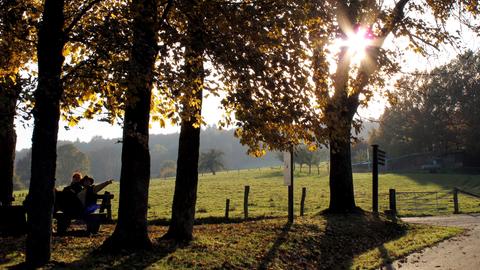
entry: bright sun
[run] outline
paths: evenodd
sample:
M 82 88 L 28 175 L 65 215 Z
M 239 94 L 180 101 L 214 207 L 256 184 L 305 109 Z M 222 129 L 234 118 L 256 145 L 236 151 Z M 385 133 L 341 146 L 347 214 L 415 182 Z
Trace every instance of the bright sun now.
M 373 42 L 371 32 L 365 28 L 359 27 L 354 31 L 350 31 L 346 33 L 347 37 L 346 39 L 339 39 L 335 42 L 334 47 L 339 50 L 344 47 L 348 47 L 348 54 L 352 59 L 352 63 L 358 63 L 364 59 L 366 55 L 366 51 L 367 47 L 371 46 Z

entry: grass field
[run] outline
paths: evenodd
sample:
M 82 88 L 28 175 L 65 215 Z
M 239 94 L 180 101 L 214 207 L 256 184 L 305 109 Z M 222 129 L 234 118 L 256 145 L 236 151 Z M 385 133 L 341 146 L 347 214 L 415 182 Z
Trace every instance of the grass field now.
M 220 172 L 215 176 L 211 175 L 200 176 L 198 191 L 197 217 L 201 218 L 210 217 L 223 217 L 225 210 L 225 202 L 227 198 L 231 200 L 230 217 L 243 217 L 243 206 L 244 186 L 250 185 L 249 204 L 249 216 L 284 216 L 287 212 L 287 187 L 283 185 L 282 171 L 278 168 L 264 168 L 238 171 Z M 379 176 L 380 210 L 388 209 L 388 190 L 393 187 L 399 192 L 438 192 L 438 194 L 405 194 L 399 193 L 397 197 L 400 214 L 405 215 L 429 215 L 453 213 L 453 195 L 448 193 L 456 186 L 474 192 L 480 193 L 480 176 L 462 175 L 416 174 L 384 174 Z M 320 175 L 316 174 L 309 175 L 304 172 L 296 174 L 294 186 L 295 194 L 295 205 L 296 213 L 299 213 L 301 190 L 303 186 L 307 188 L 305 207 L 306 214 L 313 214 L 328 207 L 329 196 L 328 175 L 326 171 L 321 171 Z M 156 179 L 151 181 L 149 219 L 161 219 L 170 217 L 170 208 L 174 186 L 174 179 L 162 180 Z M 359 173 L 354 175 L 354 183 L 357 205 L 366 210 L 371 210 L 371 173 Z M 465 212 L 480 212 L 480 200 L 460 195 L 460 211 Z M 426 199 L 430 200 L 429 205 L 422 205 Z M 438 208 L 435 200 L 438 196 Z M 415 200 L 418 205 L 415 210 Z
M 217 217 L 223 217 L 225 213 L 225 200 L 230 198 L 230 217 L 235 218 L 243 217 L 243 198 L 244 186 L 250 185 L 249 206 L 249 217 L 270 216 L 285 216 L 287 212 L 287 187 L 283 185 L 282 169 L 277 167 L 234 171 L 227 171 L 219 172 L 215 175 L 207 174 L 200 176 L 198 191 L 197 210 L 196 217 L 200 218 Z M 405 216 L 418 215 L 436 215 L 453 213 L 453 200 L 452 189 L 456 186 L 468 191 L 480 194 L 480 175 L 433 174 L 425 173 L 415 174 L 380 174 L 379 179 L 379 201 L 381 211 L 388 209 L 388 190 L 393 187 L 397 192 L 397 207 L 401 215 Z M 328 207 L 329 194 L 328 185 L 328 174 L 327 170 L 321 170 L 319 175 L 316 170 L 309 176 L 304 168 L 304 172 L 295 172 L 295 212 L 299 213 L 301 191 L 303 186 L 307 188 L 305 211 L 306 215 L 316 213 Z M 148 219 L 169 219 L 175 181 L 173 177 L 165 179 L 152 179 L 150 186 Z M 371 173 L 355 173 L 354 178 L 354 185 L 357 205 L 366 210 L 371 210 Z M 480 212 L 480 200 L 463 195 L 459 195 L 460 211 L 465 213 Z M 116 195 L 113 204 L 113 214 L 116 215 L 118 202 L 118 183 L 114 183 L 106 189 Z M 428 194 L 408 193 L 403 192 L 437 192 Z M 16 192 L 17 196 L 21 196 L 26 192 Z M 24 199 L 18 198 L 17 203 Z
M 297 217 L 293 225 L 286 225 L 287 201 L 287 188 L 283 184 L 282 170 L 278 167 L 224 172 L 200 176 L 196 218 L 201 225 L 195 226 L 195 239 L 192 244 L 186 247 L 171 246 L 158 238 L 167 230 L 165 224 L 169 217 L 175 179 L 155 179 L 151 180 L 149 206 L 150 236 L 154 243 L 154 250 L 146 252 L 128 253 L 111 256 L 94 253 L 106 237 L 112 233 L 114 225 L 104 225 L 97 236 L 81 235 L 84 225 L 75 225 L 72 234 L 62 237 L 54 236 L 52 262 L 46 269 L 67 269 L 71 268 L 90 269 L 131 269 L 135 268 L 158 269 L 328 269 L 336 268 L 349 269 L 376 269 L 381 265 L 460 233 L 462 229 L 393 223 L 381 217 L 376 217 L 368 213 L 358 216 L 331 216 L 317 214 L 328 206 L 328 171 L 310 175 L 304 172 L 295 174 L 295 206 L 297 216 L 302 186 L 307 188 L 306 217 Z M 437 192 L 426 194 L 414 193 L 410 201 L 417 201 L 416 210 L 404 210 L 413 206 L 404 198 L 398 202 L 400 213 L 404 215 L 421 215 L 451 213 L 453 209 L 451 189 L 456 186 L 472 192 L 480 193 L 480 176 L 435 174 L 381 174 L 379 184 L 381 211 L 387 207 L 388 189 L 396 188 L 399 198 L 410 196 L 406 192 Z M 24 258 L 23 248 L 25 237 L 17 238 L 4 238 L 0 250 L 0 268 L 21 262 Z M 354 174 L 354 181 L 357 205 L 368 211 L 371 209 L 371 175 L 367 173 Z M 460 200 L 460 210 L 464 212 L 480 211 L 480 201 L 461 195 Z M 250 186 L 249 221 L 240 222 L 243 216 L 243 192 L 245 184 Z M 118 182 L 108 187 L 115 195 L 113 212 L 116 216 L 118 201 Z M 223 220 L 226 198 L 231 200 L 230 215 L 233 222 Z M 422 210 L 422 197 L 429 200 L 429 206 Z M 16 192 L 19 202 L 25 192 Z M 441 197 L 438 203 L 432 203 L 434 196 Z M 445 209 L 435 210 L 444 204 L 448 204 Z
M 207 174 L 200 176 L 198 191 L 197 209 L 196 217 L 201 219 L 211 217 L 224 217 L 226 198 L 230 199 L 230 217 L 235 218 L 243 217 L 243 206 L 244 186 L 250 185 L 249 206 L 249 217 L 270 216 L 285 216 L 287 212 L 287 187 L 283 185 L 282 169 L 277 167 L 234 171 L 227 171 L 219 172 L 215 175 Z M 452 189 L 456 186 L 468 191 L 480 194 L 480 175 L 430 174 L 426 172 L 416 174 L 380 174 L 379 179 L 379 204 L 381 212 L 388 208 L 388 190 L 393 187 L 397 192 L 397 207 L 401 215 L 407 216 L 416 215 L 433 215 L 453 213 L 453 200 Z M 312 176 L 307 174 L 305 168 L 303 172 L 296 172 L 294 185 L 295 193 L 295 210 L 298 215 L 302 186 L 307 188 L 305 211 L 307 215 L 316 213 L 328 207 L 329 196 L 328 179 L 328 172 L 324 170 L 312 172 Z M 150 220 L 158 219 L 162 220 L 170 218 L 171 205 L 174 187 L 174 178 L 165 179 L 152 179 L 150 187 L 148 216 Z M 354 183 L 357 205 L 366 210 L 371 211 L 371 173 L 355 173 L 354 178 Z M 460 211 L 465 213 L 480 212 L 480 200 L 466 196 L 459 195 Z M 113 204 L 113 214 L 116 215 L 118 202 L 118 183 L 114 183 L 106 189 L 116 195 Z M 429 194 L 405 193 L 401 192 L 438 192 Z M 17 203 L 24 199 L 18 198 Z
M 195 239 L 189 246 L 177 246 L 167 241 L 158 239 L 166 232 L 166 226 L 149 225 L 150 238 L 153 242 L 153 249 L 148 251 L 128 252 L 112 255 L 98 252 L 101 244 L 113 231 L 113 225 L 103 225 L 99 234 L 92 236 L 84 234 L 80 225 L 75 225 L 72 231 L 65 236 L 54 235 L 52 245 L 52 260 L 44 269 L 376 269 L 380 266 L 412 252 L 434 244 L 444 239 L 461 233 L 463 229 L 396 223 L 368 213 L 352 215 L 314 215 L 298 218 L 294 224 L 286 224 L 285 218 L 271 218 L 238 223 L 216 224 L 207 224 L 195 226 Z M 25 236 L 13 238 L 9 237 L 2 239 L 0 250 L 0 269 L 21 263 L 24 259 Z

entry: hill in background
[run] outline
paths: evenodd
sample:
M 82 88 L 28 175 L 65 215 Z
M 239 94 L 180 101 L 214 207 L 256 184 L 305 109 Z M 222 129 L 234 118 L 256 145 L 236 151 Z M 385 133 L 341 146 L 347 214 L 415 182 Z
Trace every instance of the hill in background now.
M 230 170 L 274 166 L 278 166 L 280 162 L 273 153 L 269 153 L 265 156 L 261 158 L 252 157 L 246 154 L 247 148 L 241 145 L 238 139 L 234 137 L 233 130 L 219 130 L 213 127 L 209 127 L 201 131 L 200 153 L 212 149 L 221 150 L 224 154 L 222 157 L 225 169 Z M 59 147 L 66 144 L 72 144 L 87 156 L 90 163 L 90 167 L 89 174 L 100 181 L 112 178 L 119 179 L 120 175 L 121 161 L 121 149 L 122 145 L 119 139 L 105 139 L 100 136 L 92 138 L 91 142 L 81 142 L 59 141 L 58 145 Z M 150 135 L 151 171 L 152 177 L 158 177 L 163 163 L 168 160 L 177 161 L 179 133 L 173 134 L 162 134 Z M 16 156 L 17 176 L 19 166 L 22 166 L 21 170 L 28 170 L 28 166 L 23 165 L 18 163 L 25 163 L 31 149 L 25 149 L 18 152 Z M 23 173 L 21 178 L 29 178 L 28 173 Z M 26 183 L 27 179 L 21 179 Z
M 263 158 L 257 158 L 246 155 L 247 147 L 241 145 L 238 139 L 234 137 L 234 130 L 219 130 L 215 127 L 208 127 L 201 132 L 200 152 L 205 152 L 210 149 L 214 149 L 223 152 L 222 159 L 225 169 L 230 170 L 276 166 L 281 164 L 274 153 L 267 153 Z M 111 139 L 106 139 L 99 136 L 92 138 L 91 142 L 69 141 L 59 141 L 58 146 L 71 144 L 87 157 L 89 165 L 87 173 L 99 181 L 113 178 L 119 180 L 121 165 L 121 149 L 122 145 L 119 138 Z M 151 172 L 152 178 L 160 177 L 162 166 L 166 161 L 177 161 L 179 133 L 171 134 L 150 134 Z M 28 184 L 30 176 L 30 149 L 25 149 L 17 152 L 15 162 L 17 175 L 24 184 Z M 357 136 L 364 142 L 368 141 L 368 137 L 371 131 L 378 127 L 378 123 L 364 122 L 362 130 Z M 62 172 L 61 174 L 57 173 L 57 180 L 59 184 L 68 183 L 69 179 L 59 179 L 59 175 L 68 175 L 72 172 Z M 81 170 L 80 166 L 75 169 Z

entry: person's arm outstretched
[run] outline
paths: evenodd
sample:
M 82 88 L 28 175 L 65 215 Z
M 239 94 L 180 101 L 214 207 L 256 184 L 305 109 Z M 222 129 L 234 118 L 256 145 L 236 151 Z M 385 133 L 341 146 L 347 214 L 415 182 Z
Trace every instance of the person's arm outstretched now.
M 110 180 L 106 181 L 97 185 L 94 185 L 93 187 L 93 191 L 95 194 L 102 190 L 104 188 L 109 185 L 113 182 L 113 180 Z

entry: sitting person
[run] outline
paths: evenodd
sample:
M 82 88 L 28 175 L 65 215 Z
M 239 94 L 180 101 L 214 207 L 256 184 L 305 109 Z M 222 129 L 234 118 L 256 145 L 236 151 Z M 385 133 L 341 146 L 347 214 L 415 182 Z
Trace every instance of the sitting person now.
M 95 212 L 100 206 L 96 202 L 96 194 L 108 185 L 109 185 L 114 181 L 110 180 L 106 181 L 97 185 L 93 185 L 94 179 L 88 176 L 84 176 L 81 181 L 83 189 L 77 195 L 79 199 L 82 203 L 84 207 L 84 214 L 89 214 Z
M 69 191 L 74 193 L 77 194 L 81 191 L 82 191 L 83 187 L 82 182 L 81 184 L 82 177 L 81 173 L 77 172 L 75 172 L 72 176 L 72 180 L 69 186 L 67 186 L 62 190 L 65 191 Z
M 72 176 L 72 181 L 69 186 L 67 186 L 61 191 L 55 191 L 56 196 L 55 205 L 55 211 L 59 210 L 70 216 L 76 216 L 80 215 L 83 211 L 84 207 L 82 203 L 78 198 L 78 194 L 84 189 L 83 185 L 81 183 L 82 176 L 79 172 L 75 172 Z

